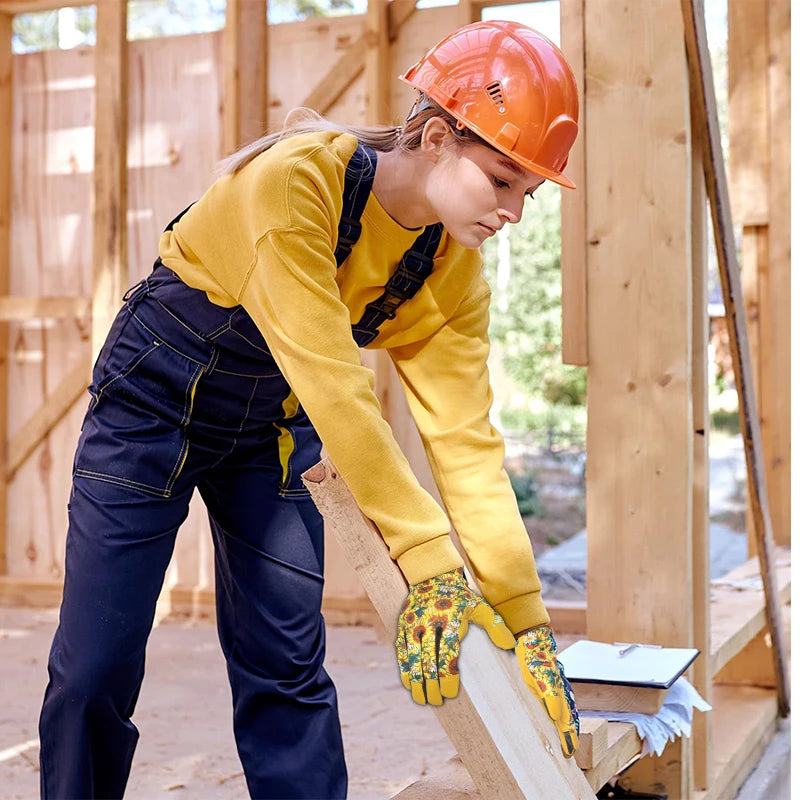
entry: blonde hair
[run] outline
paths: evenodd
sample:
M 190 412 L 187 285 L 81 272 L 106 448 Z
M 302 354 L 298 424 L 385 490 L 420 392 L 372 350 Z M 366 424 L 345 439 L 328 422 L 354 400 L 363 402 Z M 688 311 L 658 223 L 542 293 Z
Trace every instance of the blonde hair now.
M 388 152 L 398 148 L 412 152 L 420 147 L 424 126 L 431 117 L 439 116 L 446 120 L 457 136 L 457 141 L 485 143 L 477 134 L 459 124 L 457 120 L 423 94 L 412 108 L 404 125 L 395 127 L 385 126 L 349 126 L 336 123 L 323 117 L 311 109 L 302 107 L 296 108 L 289 112 L 280 131 L 267 134 L 241 148 L 220 162 L 217 169 L 219 175 L 234 174 L 279 141 L 293 136 L 320 131 L 335 131 L 352 135 L 361 143 L 369 146 L 378 151 Z

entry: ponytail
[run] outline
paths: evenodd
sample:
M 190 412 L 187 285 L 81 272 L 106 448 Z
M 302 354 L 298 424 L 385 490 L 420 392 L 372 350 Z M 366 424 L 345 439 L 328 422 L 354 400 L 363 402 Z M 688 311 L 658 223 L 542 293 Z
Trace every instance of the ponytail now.
M 398 148 L 411 151 L 419 148 L 425 123 L 434 116 L 442 116 L 462 140 L 484 141 L 470 130 L 457 127 L 457 121 L 426 96 L 423 104 L 416 102 L 405 124 L 401 126 L 349 126 L 336 123 L 323 117 L 311 109 L 300 107 L 289 112 L 281 130 L 266 135 L 244 146 L 220 162 L 217 169 L 218 176 L 234 174 L 279 141 L 290 137 L 314 132 L 331 131 L 352 135 L 361 143 L 381 152 L 388 152 Z

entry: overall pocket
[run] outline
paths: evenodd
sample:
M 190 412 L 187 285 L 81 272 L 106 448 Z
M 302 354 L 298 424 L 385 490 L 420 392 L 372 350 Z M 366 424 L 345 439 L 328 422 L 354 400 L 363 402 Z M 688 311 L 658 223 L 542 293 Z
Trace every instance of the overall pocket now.
M 92 400 L 85 419 L 75 459 L 75 476 L 111 482 L 162 497 L 169 497 L 185 463 L 189 447 L 186 434 L 197 384 L 203 373 L 203 366 L 185 357 L 144 329 L 132 315 L 122 322 L 114 340 L 110 338 L 96 365 L 90 390 Z

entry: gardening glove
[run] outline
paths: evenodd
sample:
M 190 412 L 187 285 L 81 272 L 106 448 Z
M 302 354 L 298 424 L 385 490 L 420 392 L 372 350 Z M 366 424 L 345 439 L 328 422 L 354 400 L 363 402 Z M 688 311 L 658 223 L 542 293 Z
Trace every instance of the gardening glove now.
M 415 703 L 441 705 L 444 697 L 453 698 L 458 694 L 459 682 L 457 662 L 460 651 L 460 642 L 466 633 L 469 623 L 473 622 L 485 628 L 491 640 L 502 649 L 512 649 L 516 643 L 514 637 L 501 618 L 482 597 L 471 590 L 467 584 L 463 568 L 459 568 L 410 586 L 408 597 L 399 617 L 396 647 L 402 683 L 410 692 Z
M 558 732 L 564 757 L 570 758 L 578 750 L 579 731 L 579 719 L 571 687 L 564 674 L 563 667 L 556 657 L 557 648 L 550 626 L 540 626 L 520 635 L 515 648 L 518 661 L 525 683 L 542 705 Z

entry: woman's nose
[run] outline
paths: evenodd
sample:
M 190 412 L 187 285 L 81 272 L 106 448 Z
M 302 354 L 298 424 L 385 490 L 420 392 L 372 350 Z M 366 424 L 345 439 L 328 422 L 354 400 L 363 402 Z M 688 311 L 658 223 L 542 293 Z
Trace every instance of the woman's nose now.
M 515 224 L 520 221 L 524 203 L 524 197 L 518 201 L 508 202 L 498 209 L 498 214 L 503 221 L 511 224 Z

